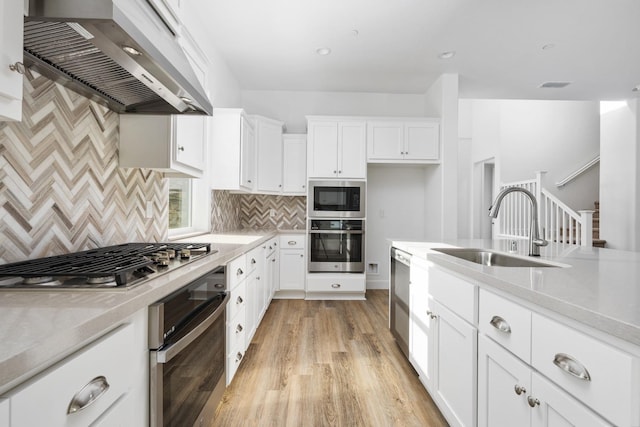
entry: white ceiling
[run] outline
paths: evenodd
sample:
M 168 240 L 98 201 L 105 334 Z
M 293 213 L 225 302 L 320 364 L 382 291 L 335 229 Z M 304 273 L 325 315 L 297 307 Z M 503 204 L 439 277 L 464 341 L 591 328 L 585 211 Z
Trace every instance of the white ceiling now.
M 638 97 L 631 89 L 640 84 L 640 0 L 200 0 L 199 7 L 202 18 L 212 33 L 214 42 L 244 90 L 349 91 L 423 94 L 441 73 L 459 73 L 461 98 L 579 99 L 610 100 Z M 564 89 L 542 89 L 537 87 L 545 81 L 568 81 L 573 83 Z M 444 51 L 455 51 L 457 56 L 448 60 L 438 59 L 437 54 Z M 321 47 L 330 47 L 333 53 L 320 57 L 314 52 Z M 555 45 L 550 49 L 541 49 L 548 44 Z

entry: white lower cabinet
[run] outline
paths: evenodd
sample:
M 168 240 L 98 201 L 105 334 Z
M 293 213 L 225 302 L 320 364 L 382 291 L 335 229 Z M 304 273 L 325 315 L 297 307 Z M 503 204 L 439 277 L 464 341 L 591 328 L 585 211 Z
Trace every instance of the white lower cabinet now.
M 365 299 L 366 283 L 365 274 L 349 273 L 309 273 L 307 276 L 307 288 L 306 299 Z
M 305 254 L 305 234 L 284 234 L 279 237 L 280 259 L 279 285 L 277 295 L 278 298 L 304 298 L 305 288 L 306 263 Z
M 434 299 L 430 304 L 435 318 L 434 366 L 435 381 L 432 394 L 444 416 L 451 425 L 472 427 L 476 426 L 476 374 L 477 352 L 477 329 Z
M 144 347 L 144 355 L 148 359 L 146 339 L 142 342 L 137 342 L 136 326 L 132 323 L 126 323 L 21 386 L 10 395 L 10 415 L 12 427 L 53 426 L 86 426 L 95 423 L 105 425 L 105 420 L 128 420 L 126 425 L 141 426 L 147 422 L 148 407 L 142 402 L 129 400 L 148 397 L 146 384 L 139 384 L 139 378 L 146 378 L 146 372 L 141 376 L 139 363 L 142 355 L 140 349 Z M 144 391 L 138 390 L 144 385 Z
M 435 355 L 433 349 L 435 342 L 435 317 L 430 306 L 427 267 L 419 264 L 417 257 L 413 257 L 411 261 L 410 272 L 410 324 L 409 333 L 410 337 L 409 342 L 410 350 L 409 359 L 419 375 L 419 379 L 428 390 L 433 391 L 435 379 L 434 372 L 435 367 L 433 359 Z
M 572 426 L 610 426 L 610 424 L 563 390 L 553 384 L 505 349 L 484 335 L 479 336 L 478 356 L 478 427 L 519 426 L 523 427 Z

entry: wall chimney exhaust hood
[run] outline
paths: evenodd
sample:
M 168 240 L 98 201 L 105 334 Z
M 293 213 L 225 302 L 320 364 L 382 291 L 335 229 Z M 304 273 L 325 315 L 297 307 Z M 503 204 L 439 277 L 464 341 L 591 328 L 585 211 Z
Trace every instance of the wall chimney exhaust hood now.
M 212 105 L 175 36 L 147 0 L 29 0 L 29 14 L 25 17 L 24 36 L 24 59 L 27 66 L 85 96 L 102 103 L 119 113 L 178 114 L 212 114 Z

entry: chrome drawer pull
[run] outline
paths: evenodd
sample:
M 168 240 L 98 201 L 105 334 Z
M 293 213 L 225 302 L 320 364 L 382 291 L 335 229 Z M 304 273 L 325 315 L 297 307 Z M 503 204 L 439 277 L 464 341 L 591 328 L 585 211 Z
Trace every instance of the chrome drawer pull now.
M 292 245 L 297 245 L 297 242 L 294 240 L 290 240 L 289 242 L 288 240 L 288 245 L 294 246 Z
M 591 381 L 590 375 L 587 369 L 578 361 L 572 357 L 566 354 L 562 353 L 557 353 L 554 358 L 553 363 L 558 367 L 569 374 L 579 379 L 587 381 Z
M 236 355 L 236 362 L 238 362 L 242 360 L 243 356 L 243 354 L 239 352 Z
M 497 316 L 493 316 L 489 323 L 495 328 L 501 332 L 509 334 L 511 333 L 511 329 L 509 324 L 502 317 L 495 315 Z
M 243 303 L 243 300 L 241 296 L 238 296 L 237 298 L 237 302 L 235 303 L 239 304 Z
M 533 408 L 540 405 L 540 401 L 538 399 L 531 396 L 528 396 L 527 399 L 529 406 Z
M 332 288 L 336 288 L 336 289 L 341 287 L 341 285 L 336 283 L 335 283 L 331 285 Z
M 520 394 L 526 393 L 526 388 L 522 386 L 520 386 L 516 384 L 514 388 L 514 390 L 517 395 L 522 395 Z
M 428 311 L 426 312 L 428 316 L 432 319 L 436 319 L 437 317 L 438 316 L 431 311 Z
M 240 268 L 238 268 L 237 271 L 238 272 L 235 274 L 240 275 L 244 274 L 243 270 Z
M 111 387 L 104 376 L 98 376 L 92 380 L 74 395 L 68 407 L 67 414 L 71 414 L 80 411 L 95 402 L 99 398 Z
M 236 328 L 236 333 L 238 333 L 242 331 L 243 330 L 243 326 L 240 324 L 238 324 Z

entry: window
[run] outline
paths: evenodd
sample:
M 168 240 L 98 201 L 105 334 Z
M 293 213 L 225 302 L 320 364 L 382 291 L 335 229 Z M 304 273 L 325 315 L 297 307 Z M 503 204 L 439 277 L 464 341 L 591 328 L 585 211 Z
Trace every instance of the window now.
M 175 229 L 188 228 L 192 227 L 192 180 L 185 178 L 171 178 L 169 181 L 169 230 Z
M 169 178 L 169 218 L 168 231 L 169 237 L 177 237 L 186 235 L 206 232 L 210 230 L 209 222 L 210 220 L 210 193 L 206 184 L 206 180 L 186 178 Z

